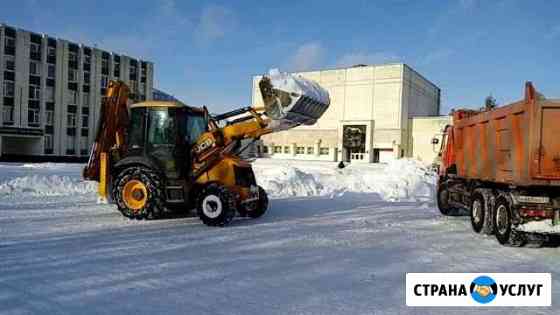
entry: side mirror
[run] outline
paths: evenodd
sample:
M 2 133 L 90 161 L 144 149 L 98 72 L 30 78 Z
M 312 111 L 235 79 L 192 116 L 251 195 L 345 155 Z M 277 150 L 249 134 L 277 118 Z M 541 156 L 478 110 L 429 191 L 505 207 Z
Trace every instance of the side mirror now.
M 439 139 L 437 138 L 433 138 L 432 140 L 432 144 L 435 145 L 439 144 Z

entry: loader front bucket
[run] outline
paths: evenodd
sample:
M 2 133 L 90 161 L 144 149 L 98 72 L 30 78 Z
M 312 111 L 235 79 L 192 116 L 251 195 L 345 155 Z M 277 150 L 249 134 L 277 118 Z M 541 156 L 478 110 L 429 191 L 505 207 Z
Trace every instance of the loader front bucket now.
M 264 76 L 259 83 L 259 87 L 264 101 L 266 115 L 274 121 L 288 126 L 299 125 L 313 125 L 324 113 L 328 108 L 330 104 L 330 100 L 328 92 L 313 81 L 285 73 L 273 72 L 268 76 Z

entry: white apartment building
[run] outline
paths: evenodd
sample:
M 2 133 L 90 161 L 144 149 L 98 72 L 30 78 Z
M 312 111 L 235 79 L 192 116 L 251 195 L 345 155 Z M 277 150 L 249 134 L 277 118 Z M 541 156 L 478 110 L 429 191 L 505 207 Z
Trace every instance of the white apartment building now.
M 323 70 L 295 73 L 317 82 L 329 92 L 331 100 L 330 107 L 314 126 L 301 126 L 290 130 L 263 136 L 260 148 L 261 155 L 272 158 L 321 160 L 330 161 L 348 161 L 362 163 L 382 162 L 401 157 L 416 157 L 412 137 L 412 125 L 411 120 L 415 117 L 434 117 L 439 115 L 440 107 L 440 89 L 406 64 L 360 65 L 348 68 Z M 262 100 L 258 86 L 261 76 L 254 76 L 253 81 L 252 106 L 262 106 Z M 415 145 L 420 148 L 420 144 Z
M 131 98 L 136 101 L 151 99 L 153 86 L 153 63 L 52 37 L 48 35 L 35 33 L 0 24 L 0 85 L 1 89 L 0 108 L 0 158 L 15 160 L 22 158 L 34 157 L 39 160 L 82 160 L 88 156 L 90 147 L 93 142 L 101 101 L 110 80 L 122 80 L 131 88 Z

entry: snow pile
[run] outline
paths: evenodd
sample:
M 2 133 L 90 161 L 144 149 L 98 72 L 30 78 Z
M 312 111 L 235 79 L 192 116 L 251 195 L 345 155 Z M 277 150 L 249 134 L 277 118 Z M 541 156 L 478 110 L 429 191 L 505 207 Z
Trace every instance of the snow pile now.
M 25 168 L 34 169 L 46 169 L 63 168 L 67 167 L 67 164 L 61 163 L 54 163 L 49 162 L 45 163 L 26 163 L 21 166 L 21 167 Z
M 552 220 L 550 219 L 545 219 L 547 220 L 538 221 L 534 221 L 528 222 L 519 226 L 518 225 L 518 230 L 526 232 L 535 233 L 560 233 L 560 225 L 552 225 Z
M 329 105 L 330 101 L 329 93 L 317 83 L 311 80 L 306 79 L 301 76 L 297 76 L 282 72 L 277 69 L 271 69 L 268 76 L 270 79 L 274 88 L 288 92 L 295 93 L 307 96 L 319 102 Z
M 50 175 L 32 175 L 13 178 L 6 181 L 0 182 L 0 196 L 4 196 L 8 195 L 13 196 L 19 196 L 23 195 L 28 196 L 62 196 L 82 194 L 92 193 L 96 191 L 97 187 L 97 183 L 84 181 L 77 177 Z
M 257 180 L 259 184 L 265 188 L 271 197 L 278 198 L 284 198 L 298 196 L 339 196 L 347 192 L 370 193 L 376 193 L 385 201 L 432 201 L 435 193 L 436 174 L 429 170 L 427 166 L 416 160 L 406 159 L 392 161 L 385 165 L 350 165 L 343 169 L 338 169 L 335 163 L 289 162 L 274 160 L 258 160 L 254 165 Z

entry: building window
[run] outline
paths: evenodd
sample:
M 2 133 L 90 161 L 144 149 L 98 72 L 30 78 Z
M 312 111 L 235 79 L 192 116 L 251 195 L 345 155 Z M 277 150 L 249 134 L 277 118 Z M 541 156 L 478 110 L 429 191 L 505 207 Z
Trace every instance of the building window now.
M 14 110 L 12 106 L 3 106 L 3 119 L 4 123 L 13 123 L 14 119 Z
M 90 82 L 90 73 L 88 72 L 84 72 L 84 84 L 89 84 Z
M 83 100 L 82 105 L 86 107 L 90 105 L 90 99 L 89 99 L 90 97 L 89 93 L 83 93 Z
M 108 64 L 108 60 L 106 59 L 102 59 L 101 63 L 102 67 L 102 69 L 104 72 L 108 72 L 108 69 L 109 65 Z
M 41 75 L 41 64 L 37 62 L 33 61 L 31 61 L 30 64 L 30 74 L 33 75 Z
M 304 154 L 305 152 L 305 148 L 303 147 L 296 147 L 296 154 Z
M 40 100 L 41 96 L 41 94 L 40 87 L 38 86 L 33 85 L 29 85 L 29 99 L 34 100 Z
M 307 147 L 307 154 L 311 155 L 314 154 L 314 147 Z
M 32 43 L 34 42 L 30 43 L 30 57 L 33 58 L 41 58 L 41 45 L 37 43 Z
M 262 153 L 267 154 L 268 154 L 268 146 L 262 146 Z
M 284 152 L 285 154 L 289 154 L 290 152 L 290 146 L 284 146 Z
M 54 87 L 48 86 L 46 88 L 46 101 L 49 102 L 54 102 L 55 98 L 55 92 Z
M 15 88 L 14 83 L 15 82 L 9 81 L 4 81 L 4 94 L 2 94 L 6 97 L 14 97 Z
M 75 150 L 75 136 L 68 135 L 66 138 L 67 143 L 66 144 L 66 148 L 67 154 L 74 154 Z
M 89 148 L 88 142 L 88 138 L 83 136 L 81 137 L 80 138 L 80 149 L 83 155 L 87 154 L 87 152 Z
M 103 88 L 107 88 L 108 84 L 108 76 L 106 75 L 102 75 L 101 78 L 101 87 Z
M 71 128 L 76 126 L 76 114 L 74 113 L 68 113 L 67 116 L 67 127 Z
M 273 149 L 273 153 L 282 153 L 282 147 L 280 146 L 274 146 Z
M 56 70 L 55 65 L 51 64 L 47 64 L 47 77 L 50 78 L 55 78 Z
M 29 110 L 28 108 L 28 125 L 32 125 L 36 126 L 40 124 L 40 114 L 39 109 L 30 108 Z
M 328 155 L 329 153 L 329 148 L 327 147 L 323 147 L 319 149 L 319 154 L 322 155 Z
M 68 73 L 68 81 L 71 82 L 77 82 L 78 78 L 78 71 L 75 69 L 73 69 L 69 68 Z
M 11 50 L 15 49 L 16 43 L 15 38 L 5 36 L 5 49 L 7 50 Z
M 11 71 L 15 71 L 15 57 L 13 56 L 6 55 L 4 56 L 5 64 L 5 70 Z
M 88 128 L 89 124 L 89 115 L 82 115 L 82 128 Z
M 52 150 L 53 148 L 53 139 L 52 135 L 48 134 L 45 134 L 44 137 L 44 149 L 47 150 Z
M 56 48 L 54 47 L 48 47 L 47 50 L 47 56 L 50 57 L 55 57 L 56 55 Z
M 84 63 L 89 64 L 91 63 L 91 56 L 89 55 L 83 55 L 84 61 Z
M 68 90 L 67 99 L 67 103 L 70 105 L 77 105 L 78 103 L 78 91 Z
M 54 123 L 54 111 L 50 110 L 47 110 L 45 113 L 46 121 L 46 125 L 52 126 Z
M 69 62 L 72 63 L 77 63 L 78 61 L 78 57 L 77 53 L 70 51 L 69 54 Z

